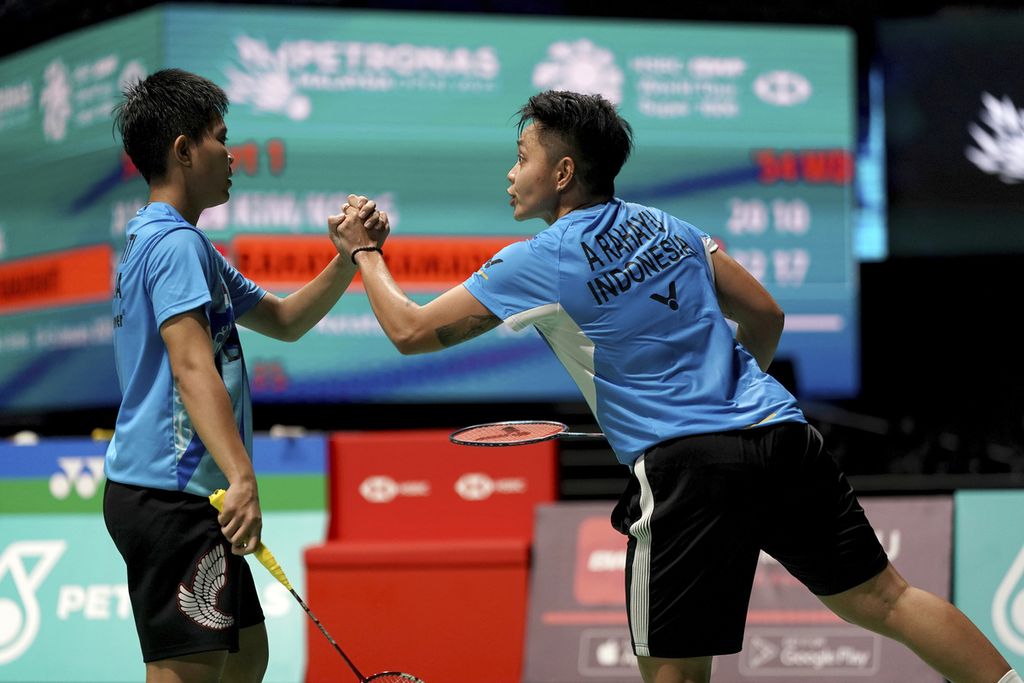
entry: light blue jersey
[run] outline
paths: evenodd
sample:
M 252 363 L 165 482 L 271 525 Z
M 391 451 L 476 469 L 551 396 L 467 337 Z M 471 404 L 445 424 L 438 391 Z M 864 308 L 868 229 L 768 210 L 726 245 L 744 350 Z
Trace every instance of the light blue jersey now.
M 647 448 L 674 437 L 729 431 L 776 423 L 806 421 L 793 396 L 778 382 L 759 368 L 754 357 L 737 342 L 718 305 L 711 254 L 717 247 L 708 235 L 661 210 L 617 200 L 569 213 L 532 239 L 506 246 L 463 284 L 489 310 L 517 330 L 533 324 L 575 381 L 620 461 L 630 466 Z
M 167 203 L 152 203 L 139 210 L 126 229 L 126 245 L 117 273 L 113 303 L 115 364 L 123 397 L 118 414 L 115 433 L 106 453 L 105 474 L 112 482 L 206 495 L 227 486 L 227 480 L 195 432 L 172 376 L 168 354 L 159 330 L 161 325 L 173 316 L 201 307 L 210 324 L 215 362 L 230 397 L 239 431 L 251 458 L 252 452 L 251 396 L 235 321 L 257 304 L 266 292 L 240 274 L 218 253 L 206 235 L 187 222 Z

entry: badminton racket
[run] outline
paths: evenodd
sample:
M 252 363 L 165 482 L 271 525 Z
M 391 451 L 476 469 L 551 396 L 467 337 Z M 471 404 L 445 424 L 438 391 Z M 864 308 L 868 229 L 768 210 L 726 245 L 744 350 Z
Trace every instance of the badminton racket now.
M 361 683 L 425 683 L 420 678 L 407 673 L 388 671 L 374 674 L 368 677 L 364 676 L 329 633 L 294 589 L 272 553 L 261 540 L 253 554 L 256 558 L 270 573 L 273 577 L 287 589 L 329 642 L 340 655 Z M 219 489 L 209 496 L 210 503 L 220 512 L 223 508 L 223 501 L 226 491 Z
M 529 421 L 505 421 L 474 425 L 457 430 L 449 436 L 451 442 L 459 445 L 493 447 L 524 445 L 541 442 L 557 438 L 570 439 L 590 439 L 603 438 L 604 434 L 600 432 L 570 432 L 565 424 L 559 422 L 527 420 Z

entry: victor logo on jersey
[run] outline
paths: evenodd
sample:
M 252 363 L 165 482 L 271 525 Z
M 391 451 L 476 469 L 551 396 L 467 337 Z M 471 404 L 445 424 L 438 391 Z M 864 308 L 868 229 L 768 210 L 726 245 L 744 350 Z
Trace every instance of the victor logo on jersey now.
M 676 295 L 676 286 L 675 282 L 671 282 L 669 288 L 667 295 L 663 296 L 657 293 L 650 294 L 651 299 L 659 303 L 667 305 L 671 310 L 678 310 L 679 306 Z

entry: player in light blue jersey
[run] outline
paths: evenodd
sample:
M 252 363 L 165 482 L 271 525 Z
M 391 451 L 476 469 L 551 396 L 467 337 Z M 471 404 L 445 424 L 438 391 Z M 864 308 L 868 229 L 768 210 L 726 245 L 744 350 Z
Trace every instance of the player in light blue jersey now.
M 806 422 L 793 396 L 767 373 L 783 329 L 783 313 L 766 290 L 702 231 L 656 208 L 629 203 L 614 197 L 614 180 L 632 149 L 631 128 L 601 96 L 549 91 L 534 96 L 520 111 L 518 157 L 508 176 L 514 219 L 541 218 L 550 226 L 529 240 L 507 246 L 464 282 L 422 306 L 410 301 L 392 279 L 380 252 L 357 218 L 359 199 L 331 236 L 340 254 L 358 264 L 373 309 L 388 337 L 403 354 L 437 351 L 482 334 L 504 322 L 517 329 L 533 324 L 575 380 L 620 461 L 630 467 L 630 480 L 611 518 L 615 527 L 628 536 L 626 586 L 630 630 L 641 673 L 646 683 L 689 683 L 709 680 L 713 655 L 739 652 L 757 557 L 763 548 L 843 618 L 904 643 L 935 669 L 956 683 L 1020 683 L 1019 677 L 981 632 L 948 601 L 908 585 L 889 562 L 845 477 L 824 447 L 819 433 Z
M 248 565 L 241 558 L 259 545 L 262 524 L 256 476 L 252 464 L 252 405 L 237 325 L 286 341 L 297 340 L 332 308 L 357 272 L 350 259 L 337 257 L 314 279 L 284 299 L 267 292 L 231 267 L 196 224 L 203 210 L 228 201 L 233 158 L 227 149 L 226 96 L 216 84 L 191 73 L 169 68 L 129 87 L 115 117 L 126 151 L 150 186 L 149 201 L 126 227 L 126 246 L 117 268 L 113 306 L 115 363 L 123 397 L 105 464 L 104 518 L 109 531 L 127 566 L 129 592 L 149 683 L 259 683 L 266 669 L 269 654 L 263 614 Z M 388 218 L 362 197 L 360 203 L 378 243 L 387 238 Z M 220 515 L 206 498 L 219 487 L 227 489 Z

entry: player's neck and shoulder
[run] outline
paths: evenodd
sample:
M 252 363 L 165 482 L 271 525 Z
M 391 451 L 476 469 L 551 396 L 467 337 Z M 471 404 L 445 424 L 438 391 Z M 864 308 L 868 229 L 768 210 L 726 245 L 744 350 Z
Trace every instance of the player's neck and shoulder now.
M 159 244 L 164 244 L 171 249 L 181 245 L 181 240 L 191 241 L 195 240 L 208 241 L 208 237 L 194 225 L 185 219 L 173 205 L 161 201 L 150 201 L 138 210 L 135 216 L 127 224 L 125 230 L 126 247 L 131 244 L 133 252 L 140 256 L 150 253 Z M 176 237 L 169 242 L 165 239 L 172 235 Z
M 567 212 L 550 227 L 565 230 L 571 228 L 587 230 L 602 229 L 610 225 L 625 221 L 638 216 L 647 216 L 656 217 L 660 224 L 672 220 L 685 224 L 685 222 L 658 208 L 634 202 L 630 202 L 618 197 L 613 197 L 584 205 Z
M 624 200 L 614 197 L 601 197 L 581 201 L 575 206 L 568 206 L 554 222 L 549 226 L 549 230 L 565 231 L 570 228 L 600 222 L 606 216 L 614 216 L 625 204 Z
M 185 216 L 192 215 L 186 208 L 188 201 L 177 188 L 162 186 L 153 186 L 146 204 L 138 210 L 135 217 L 126 225 L 126 238 L 131 239 L 134 234 L 138 239 L 151 240 L 160 240 L 169 233 L 183 229 L 189 230 L 205 241 L 209 239 L 196 225 L 198 214 L 193 221 Z

